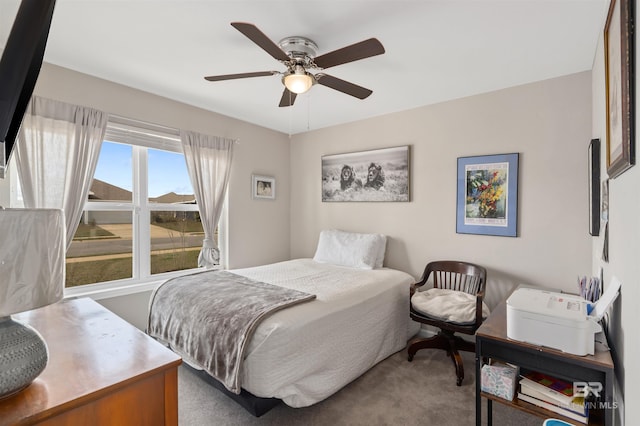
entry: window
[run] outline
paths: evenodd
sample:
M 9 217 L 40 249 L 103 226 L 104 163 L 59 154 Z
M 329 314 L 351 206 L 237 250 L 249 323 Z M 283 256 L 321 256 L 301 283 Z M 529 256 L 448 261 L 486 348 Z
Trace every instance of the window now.
M 82 219 L 67 254 L 66 288 L 116 281 L 121 284 L 149 281 L 158 274 L 195 269 L 204 234 L 192 186 L 190 182 L 179 137 L 158 126 L 146 125 L 142 128 L 130 124 L 127 120 L 120 119 L 109 123 Z

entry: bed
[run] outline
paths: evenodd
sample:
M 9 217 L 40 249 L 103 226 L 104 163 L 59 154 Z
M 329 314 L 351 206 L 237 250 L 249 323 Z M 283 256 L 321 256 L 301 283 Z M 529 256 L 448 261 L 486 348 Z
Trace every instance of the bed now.
M 417 332 L 417 325 L 409 320 L 409 289 L 414 280 L 409 274 L 397 270 L 381 267 L 380 248 L 367 250 L 369 262 L 353 261 L 353 256 L 363 247 L 348 240 L 338 242 L 341 248 L 352 248 L 339 255 L 322 256 L 332 245 L 323 248 L 323 230 L 314 259 L 297 259 L 268 265 L 227 271 L 237 276 L 251 280 L 301 292 L 314 296 L 287 308 L 278 310 L 262 319 L 252 332 L 243 353 L 239 379 L 243 391 L 260 398 L 271 398 L 282 401 L 292 407 L 305 407 L 324 400 L 382 360 L 405 347 L 408 339 Z M 191 354 L 171 342 L 164 342 L 183 357 L 185 363 L 197 368 L 202 367 Z M 151 319 L 154 315 L 156 292 L 150 306 L 150 335 L 164 341 L 162 334 L 155 331 Z M 162 321 L 175 321 L 172 317 Z

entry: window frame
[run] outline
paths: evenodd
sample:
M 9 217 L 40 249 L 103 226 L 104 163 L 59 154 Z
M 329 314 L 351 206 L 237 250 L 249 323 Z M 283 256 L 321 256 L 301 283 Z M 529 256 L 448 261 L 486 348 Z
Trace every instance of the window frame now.
M 148 149 L 154 149 L 184 154 L 179 136 L 179 131 L 160 126 L 135 121 L 119 117 L 115 118 L 110 117 L 103 142 L 121 143 L 132 147 L 132 202 L 92 201 L 86 200 L 82 211 L 126 211 L 132 213 L 132 277 L 117 280 L 80 285 L 64 289 L 65 297 L 74 297 L 89 296 L 97 300 L 153 290 L 162 282 L 170 278 L 185 275 L 202 270 L 202 268 L 193 268 L 155 274 L 151 274 L 151 242 L 150 225 L 151 211 L 199 211 L 198 204 L 176 204 L 148 202 Z M 218 227 L 219 244 L 221 253 L 221 265 L 217 268 L 222 269 L 227 262 L 227 249 L 226 226 L 228 226 L 227 197 L 224 202 L 222 215 Z M 110 135 L 109 130 L 117 130 Z

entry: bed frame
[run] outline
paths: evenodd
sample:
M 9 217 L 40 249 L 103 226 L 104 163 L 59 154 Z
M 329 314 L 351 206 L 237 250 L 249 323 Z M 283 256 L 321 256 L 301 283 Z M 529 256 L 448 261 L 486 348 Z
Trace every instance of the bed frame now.
M 224 385 L 203 370 L 196 369 L 186 363 L 181 364 L 206 382 L 214 387 L 233 400 L 254 416 L 258 418 L 282 402 L 280 399 L 274 398 L 266 398 L 258 397 L 242 389 L 240 394 L 236 394 L 226 389 Z

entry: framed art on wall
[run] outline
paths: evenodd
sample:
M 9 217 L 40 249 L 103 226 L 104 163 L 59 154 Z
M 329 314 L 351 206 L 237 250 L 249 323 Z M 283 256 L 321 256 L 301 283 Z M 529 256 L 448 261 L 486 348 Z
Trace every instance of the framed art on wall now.
M 633 8 L 634 0 L 611 0 L 604 32 L 605 72 L 606 98 L 606 120 L 607 138 L 606 143 L 606 165 L 609 178 L 615 178 L 635 164 L 634 115 L 634 49 Z
M 252 197 L 255 199 L 275 199 L 275 178 L 266 176 L 252 175 Z
M 592 139 L 589 145 L 588 155 L 589 185 L 589 233 L 593 236 L 598 236 L 600 229 L 600 139 Z
M 321 156 L 322 182 L 322 202 L 347 201 L 373 201 L 402 202 L 409 201 L 409 145 L 389 148 Z
M 461 233 L 517 237 L 518 164 L 519 160 L 519 153 L 468 157 L 458 157 L 457 172 L 457 205 L 456 232 Z

